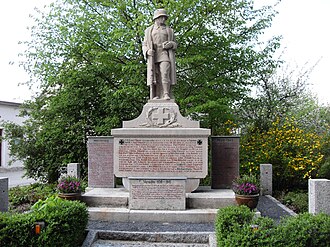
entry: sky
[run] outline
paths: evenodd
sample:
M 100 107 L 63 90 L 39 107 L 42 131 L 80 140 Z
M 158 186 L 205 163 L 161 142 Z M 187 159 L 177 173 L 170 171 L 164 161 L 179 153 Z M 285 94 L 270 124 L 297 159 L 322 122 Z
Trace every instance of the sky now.
M 330 69 L 330 34 L 329 30 L 330 18 L 330 0 L 283 0 L 277 7 L 279 13 L 274 20 L 271 28 L 265 31 L 263 38 L 266 39 L 275 35 L 282 35 L 282 48 L 285 48 L 284 59 L 291 65 L 301 67 L 308 63 L 307 68 L 318 62 L 311 74 L 309 82 L 311 92 L 319 98 L 320 103 L 326 104 L 330 104 L 330 81 L 328 73 Z M 18 45 L 19 41 L 29 40 L 30 34 L 26 27 L 33 25 L 33 22 L 29 15 L 34 13 L 34 7 L 43 8 L 44 4 L 49 4 L 53 0 L 11 0 L 1 2 L 0 15 L 0 28 L 1 32 L 0 45 L 0 101 L 7 101 L 20 102 L 30 99 L 36 89 L 31 90 L 26 86 L 20 84 L 28 80 L 28 74 L 18 64 L 19 59 L 18 54 L 24 50 L 22 45 Z M 270 0 L 256 0 L 256 4 L 263 4 L 273 2 Z

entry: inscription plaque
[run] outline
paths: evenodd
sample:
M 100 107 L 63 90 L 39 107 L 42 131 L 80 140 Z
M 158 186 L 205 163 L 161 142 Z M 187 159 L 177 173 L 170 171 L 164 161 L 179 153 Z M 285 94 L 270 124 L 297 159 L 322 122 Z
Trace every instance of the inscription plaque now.
M 227 189 L 232 187 L 232 183 L 233 179 L 239 176 L 239 137 L 211 137 L 212 141 L 212 164 L 211 175 L 212 179 L 211 186 L 214 189 Z
M 140 138 L 121 138 L 115 139 L 115 152 L 119 155 L 115 155 L 115 175 L 119 177 L 141 176 L 156 177 L 174 177 L 172 176 L 195 178 L 204 178 L 207 174 L 207 139 L 195 138 Z
M 129 178 L 130 187 L 130 191 L 129 208 L 132 209 L 165 210 L 185 210 L 185 188 L 186 178 Z

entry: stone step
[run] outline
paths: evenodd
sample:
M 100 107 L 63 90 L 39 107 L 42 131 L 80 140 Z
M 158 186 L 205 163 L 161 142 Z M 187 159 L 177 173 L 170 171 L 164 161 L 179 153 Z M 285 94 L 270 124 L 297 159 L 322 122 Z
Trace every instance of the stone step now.
M 126 208 L 128 205 L 129 192 L 124 188 L 123 187 L 119 188 L 98 188 L 88 189 L 87 192 L 82 195 L 81 199 L 90 207 L 122 207 Z
M 104 240 L 97 240 L 97 241 L 93 243 L 92 247 L 209 247 L 209 245 L 207 244 L 183 243 L 157 243 L 151 242 L 153 243 L 145 242 L 130 241 Z
M 194 192 L 186 194 L 186 205 L 188 209 L 216 209 L 224 207 L 231 205 L 236 205 L 235 199 L 235 195 L 233 191 L 228 189 L 210 189 L 210 187 L 200 187 Z M 100 207 L 123 208 L 128 208 L 129 192 L 123 188 L 94 188 L 85 193 L 82 197 L 82 200 L 90 207 Z
M 191 209 L 175 211 L 165 210 L 132 210 L 125 208 L 93 207 L 88 207 L 89 217 L 90 220 L 117 222 L 162 222 L 173 223 L 177 222 L 188 223 L 210 223 L 214 222 L 217 213 L 217 209 Z
M 89 216 L 90 220 L 108 221 L 115 222 L 170 222 L 199 223 L 207 223 L 214 222 L 218 209 L 224 207 L 232 205 L 236 205 L 234 192 L 232 190 L 224 189 L 213 190 L 208 187 L 200 187 L 194 192 L 190 193 L 186 193 L 186 210 L 134 210 L 128 208 L 129 192 L 122 188 L 99 188 L 91 189 L 82 196 L 82 200 L 88 205 Z
M 87 237 L 82 247 L 99 247 L 112 246 L 131 247 L 135 246 L 152 247 L 161 246 L 165 247 L 172 246 L 208 247 L 216 247 L 216 241 L 214 232 L 141 232 L 119 231 L 96 231 L 92 232 L 89 232 Z

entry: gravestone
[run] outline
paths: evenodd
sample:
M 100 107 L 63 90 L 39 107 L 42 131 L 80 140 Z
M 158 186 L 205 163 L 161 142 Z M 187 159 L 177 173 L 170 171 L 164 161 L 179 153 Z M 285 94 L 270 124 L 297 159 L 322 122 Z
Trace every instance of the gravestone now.
M 264 195 L 272 195 L 272 164 L 261 164 L 260 167 L 260 178 L 261 194 Z
M 88 188 L 115 188 L 115 182 L 113 164 L 113 138 L 110 136 L 89 136 L 87 145 L 88 153 Z
M 228 189 L 232 187 L 232 182 L 235 178 L 239 176 L 239 137 L 235 136 L 214 136 L 211 138 L 212 156 L 211 183 L 212 189 Z
M 325 213 L 329 215 L 330 215 L 330 180 L 326 179 L 309 179 L 308 185 L 309 197 L 309 213 L 315 214 L 320 213 Z
M 67 164 L 67 175 L 72 176 L 78 178 L 80 178 L 80 164 L 78 163 L 71 163 Z
M 8 204 L 9 206 L 8 197 L 8 178 L 0 177 L 0 212 L 4 212 L 8 211 Z

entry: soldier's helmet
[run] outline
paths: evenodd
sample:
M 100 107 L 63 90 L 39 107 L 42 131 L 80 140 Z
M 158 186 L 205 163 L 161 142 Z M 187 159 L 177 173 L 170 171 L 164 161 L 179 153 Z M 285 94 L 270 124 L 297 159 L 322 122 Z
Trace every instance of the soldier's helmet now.
M 168 16 L 165 9 L 157 9 L 154 13 L 153 20 L 154 20 L 162 16 L 165 16 L 167 20 Z

